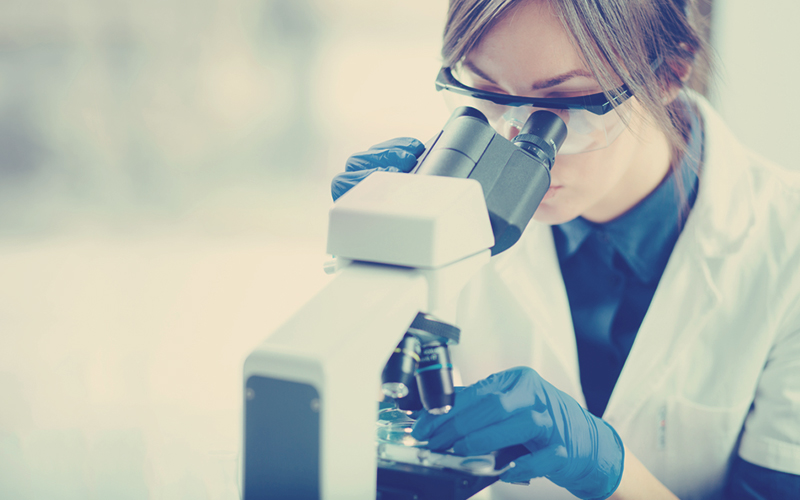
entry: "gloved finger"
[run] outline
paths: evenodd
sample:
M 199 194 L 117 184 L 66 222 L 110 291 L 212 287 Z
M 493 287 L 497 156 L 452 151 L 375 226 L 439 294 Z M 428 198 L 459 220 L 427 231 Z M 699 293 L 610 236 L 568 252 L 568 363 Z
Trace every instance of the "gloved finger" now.
M 526 443 L 546 444 L 551 434 L 552 422 L 549 412 L 539 412 L 522 409 L 512 414 L 509 418 L 466 435 L 452 445 L 453 450 L 457 455 L 469 456 L 486 454 L 509 446 Z
M 335 201 L 357 184 L 372 173 L 379 170 L 382 171 L 395 172 L 399 171 L 393 167 L 389 167 L 387 168 L 375 168 L 364 170 L 349 172 L 345 172 L 338 174 L 332 179 L 331 186 L 331 192 L 333 200 Z
M 427 441 L 430 436 L 436 432 L 439 427 L 454 417 L 453 409 L 448 414 L 442 415 L 433 415 L 427 412 L 423 412 L 414 424 L 411 435 L 416 439 L 422 441 Z
M 412 435 L 415 439 L 430 441 L 432 435 L 438 436 L 434 441 L 437 450 L 446 443 L 453 443 L 467 433 L 504 419 L 515 410 L 528 405 L 540 410 L 545 406 L 537 395 L 541 392 L 538 383 L 541 379 L 535 371 L 526 367 L 520 367 L 493 374 L 469 387 L 457 394 L 453 409 L 443 417 L 421 420 L 415 426 Z M 481 412 L 473 413 L 473 407 L 482 406 Z M 474 416 L 460 417 L 463 412 L 469 412 Z M 461 428 L 455 427 L 457 421 Z
M 545 448 L 517 458 L 514 461 L 515 466 L 499 476 L 501 481 L 512 483 L 529 481 L 532 478 L 548 476 L 556 472 L 562 467 L 565 454 L 566 453 L 562 445 L 554 444 Z
M 414 138 L 406 137 L 397 137 L 372 146 L 370 150 L 390 149 L 397 148 L 413 154 L 418 157 L 424 152 L 425 148 L 424 144 L 420 141 Z
M 427 412 L 423 412 L 415 423 L 412 433 L 412 437 L 419 440 L 424 441 L 440 426 L 451 419 L 466 407 L 469 402 L 461 397 L 468 388 L 459 386 L 454 388 L 455 392 L 454 408 L 446 414 L 442 415 L 433 415 Z
M 434 431 L 438 420 L 445 417 L 443 416 L 437 416 L 431 415 L 424 411 L 415 422 L 412 427 L 411 437 L 419 441 L 427 441 L 430 436 Z
M 345 171 L 355 171 L 374 168 L 396 167 L 399 171 L 408 172 L 416 165 L 417 157 L 411 152 L 398 148 L 392 148 L 386 149 L 371 150 L 354 154 L 347 159 L 345 167 Z
M 541 377 L 532 369 L 528 367 L 518 367 L 493 374 L 467 388 L 460 396 L 460 402 L 466 406 L 471 406 L 476 401 L 492 393 L 506 393 L 514 395 L 505 399 L 505 404 L 517 406 L 508 410 L 516 409 L 528 404 L 533 404 L 536 400 L 536 396 L 540 391 Z
M 428 447 L 432 449 L 447 449 L 465 436 L 476 431 L 505 420 L 511 414 L 504 407 L 500 400 L 501 394 L 488 394 L 478 401 L 457 413 L 447 421 L 438 426 L 436 430 L 428 439 Z

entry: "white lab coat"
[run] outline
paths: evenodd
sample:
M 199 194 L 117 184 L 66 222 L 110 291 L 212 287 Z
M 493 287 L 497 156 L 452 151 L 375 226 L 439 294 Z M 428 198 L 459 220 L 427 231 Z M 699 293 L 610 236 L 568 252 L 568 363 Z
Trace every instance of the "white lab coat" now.
M 719 498 L 730 459 L 737 451 L 747 462 L 800 475 L 800 181 L 797 174 L 777 168 L 742 147 L 704 99 L 695 96 L 705 122 L 705 149 L 698 198 L 666 268 L 602 418 L 615 427 L 627 446 L 658 479 L 683 500 Z M 497 372 L 518 365 L 532 366 L 546 379 L 583 404 L 573 326 L 550 227 L 532 222 L 517 245 L 494 259 L 468 286 L 458 303 L 463 342 L 453 350 L 454 361 L 466 385 Z M 490 488 L 493 500 L 575 498 L 545 479 L 536 479 L 529 487 L 500 483 Z

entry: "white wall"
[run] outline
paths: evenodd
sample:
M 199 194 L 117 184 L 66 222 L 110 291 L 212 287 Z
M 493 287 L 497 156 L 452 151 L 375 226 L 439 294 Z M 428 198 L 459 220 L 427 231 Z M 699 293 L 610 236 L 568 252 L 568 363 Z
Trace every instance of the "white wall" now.
M 800 80 L 800 30 L 797 23 L 800 18 L 800 3 L 790 0 L 751 1 L 745 0 L 716 0 L 714 4 L 713 31 L 713 42 L 719 55 L 720 70 L 712 100 L 740 140 L 766 157 L 789 167 L 800 169 L 797 144 L 800 137 L 800 99 L 797 94 Z
M 0 2 L 0 499 L 231 500 L 238 497 L 242 362 L 251 349 L 328 280 L 322 271 L 330 181 L 349 154 L 391 137 L 408 134 L 426 140 L 442 126 L 448 114 L 433 89 L 445 2 L 346 0 L 9 0 Z

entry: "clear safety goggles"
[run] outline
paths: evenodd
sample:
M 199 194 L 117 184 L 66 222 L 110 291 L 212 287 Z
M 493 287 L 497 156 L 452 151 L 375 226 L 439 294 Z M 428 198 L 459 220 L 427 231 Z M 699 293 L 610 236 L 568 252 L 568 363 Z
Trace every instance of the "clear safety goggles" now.
M 610 92 L 611 98 L 602 93 L 574 97 L 554 98 L 538 98 L 510 95 L 484 91 L 470 86 L 471 80 L 469 72 L 463 71 L 458 64 L 454 68 L 445 67 L 440 70 L 436 80 L 436 89 L 443 92 L 446 102 L 451 109 L 461 106 L 470 106 L 482 112 L 496 131 L 507 138 L 513 138 L 520 130 L 529 116 L 535 111 L 543 109 L 558 114 L 566 124 L 568 129 L 567 137 L 558 154 L 577 154 L 601 149 L 610 145 L 624 130 L 632 113 L 631 93 L 624 85 Z

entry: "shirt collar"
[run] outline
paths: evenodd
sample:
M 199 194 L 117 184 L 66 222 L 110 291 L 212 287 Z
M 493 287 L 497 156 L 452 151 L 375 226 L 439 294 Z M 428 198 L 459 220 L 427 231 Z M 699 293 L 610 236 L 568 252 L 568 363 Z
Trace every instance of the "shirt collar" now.
M 613 220 L 602 224 L 594 223 L 580 217 L 556 227 L 556 237 L 559 259 L 564 260 L 574 255 L 592 233 L 599 237 L 592 240 L 613 246 L 641 281 L 647 283 L 659 278 L 663 271 L 690 210 L 681 207 L 681 185 L 691 209 L 696 197 L 699 168 L 703 157 L 703 124 L 695 107 L 687 105 L 690 124 L 690 129 L 687 140 L 687 149 L 676 172 L 672 170 L 655 190 L 627 212 Z

